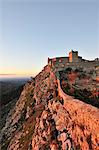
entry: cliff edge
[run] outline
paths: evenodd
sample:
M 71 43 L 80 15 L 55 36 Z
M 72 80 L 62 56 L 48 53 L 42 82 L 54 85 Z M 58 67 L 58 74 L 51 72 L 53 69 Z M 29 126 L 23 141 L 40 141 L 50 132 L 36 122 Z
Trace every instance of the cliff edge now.
M 6 123 L 4 127 L 1 132 L 1 149 L 3 150 L 7 149 L 8 150 L 98 150 L 99 148 L 99 109 L 93 106 L 74 98 L 74 97 L 67 94 L 63 92 L 60 81 L 55 72 L 54 73 L 48 64 L 39 74 L 25 85 L 20 97 L 15 106 L 10 112 L 6 120 Z

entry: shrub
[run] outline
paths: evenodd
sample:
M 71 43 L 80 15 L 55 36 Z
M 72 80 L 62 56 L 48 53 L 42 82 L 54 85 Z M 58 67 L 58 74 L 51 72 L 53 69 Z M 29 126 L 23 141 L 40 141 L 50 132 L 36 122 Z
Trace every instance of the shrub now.
M 68 67 L 66 70 L 66 73 L 68 73 L 72 71 L 72 68 Z
M 66 87 L 63 89 L 64 92 L 68 94 L 70 89 L 70 85 L 67 83 Z

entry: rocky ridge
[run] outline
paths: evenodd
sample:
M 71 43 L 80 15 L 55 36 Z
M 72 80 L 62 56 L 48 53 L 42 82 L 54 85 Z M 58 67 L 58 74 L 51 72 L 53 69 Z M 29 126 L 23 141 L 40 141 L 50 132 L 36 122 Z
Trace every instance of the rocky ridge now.
M 60 81 L 57 77 L 55 73 L 51 69 L 49 66 L 45 66 L 43 70 L 33 79 L 25 85 L 20 97 L 15 106 L 10 112 L 6 120 L 5 126 L 1 132 L 1 148 L 2 150 L 6 149 L 11 150 L 48 150 L 77 150 L 81 149 L 82 150 L 98 150 L 99 146 L 99 133 L 98 135 L 99 127 L 99 111 L 97 108 L 80 101 L 64 93 L 61 88 Z

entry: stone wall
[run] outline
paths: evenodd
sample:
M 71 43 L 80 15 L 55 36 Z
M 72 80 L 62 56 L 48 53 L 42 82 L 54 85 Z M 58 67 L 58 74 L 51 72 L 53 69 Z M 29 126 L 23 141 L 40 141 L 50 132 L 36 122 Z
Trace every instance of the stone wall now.
M 70 117 L 70 119 L 68 119 L 67 125 L 69 133 L 70 133 L 72 138 L 74 142 L 74 143 L 78 143 L 80 144 L 80 148 L 84 150 L 90 150 L 88 149 L 98 150 L 99 142 L 99 132 L 98 134 L 99 128 L 99 110 L 96 108 L 90 105 L 86 104 L 85 103 L 73 98 L 74 97 L 69 96 L 62 91 L 60 84 L 60 80 L 58 79 L 57 78 L 58 88 L 58 92 L 59 96 L 63 98 L 64 102 L 64 107 L 68 113 Z
M 83 68 L 86 72 L 86 70 L 89 71 L 94 69 L 99 66 L 99 61 L 90 61 L 82 59 L 82 57 L 78 57 L 78 62 L 69 62 L 69 57 L 55 57 L 57 58 L 49 59 L 48 57 L 48 65 L 52 67 L 52 68 L 61 69 L 62 68 L 63 69 L 64 68 L 71 67 L 75 69 L 76 68 Z
M 48 64 L 52 66 L 54 66 L 60 63 L 60 64 L 64 64 L 64 65 L 69 62 L 69 57 L 58 57 L 50 59 L 48 57 Z
M 98 68 L 99 64 L 99 62 L 97 61 L 89 61 L 75 62 L 76 63 L 72 62 L 70 63 L 66 62 L 66 64 L 64 59 L 64 63 L 62 62 L 57 61 L 53 63 L 52 63 L 50 67 L 56 71 L 58 71 L 66 69 L 66 68 L 70 67 L 75 70 L 75 69 L 79 68 L 77 69 L 81 69 L 82 68 L 84 72 L 85 70 L 88 74 L 90 71 L 97 70 L 99 70 L 95 68 Z

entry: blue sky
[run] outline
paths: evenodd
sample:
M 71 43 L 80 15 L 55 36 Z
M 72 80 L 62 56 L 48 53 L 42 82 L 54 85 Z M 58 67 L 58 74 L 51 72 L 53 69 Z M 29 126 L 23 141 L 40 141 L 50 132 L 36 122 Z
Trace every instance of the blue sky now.
M 48 1 L 42 0 L 2 0 L 0 3 L 0 61 L 0 74 L 35 74 L 41 70 L 47 63 L 47 58 L 49 57 L 64 56 L 68 55 L 70 49 L 78 50 L 80 55 L 84 58 L 89 59 L 93 59 L 99 56 L 99 1 L 93 0 L 69 0 L 46 0 Z

